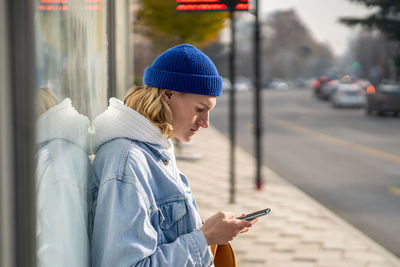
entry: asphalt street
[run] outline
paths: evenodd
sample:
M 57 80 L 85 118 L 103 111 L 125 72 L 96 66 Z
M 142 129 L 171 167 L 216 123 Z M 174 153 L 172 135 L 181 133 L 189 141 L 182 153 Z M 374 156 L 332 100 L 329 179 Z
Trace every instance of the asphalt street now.
M 380 117 L 374 116 L 366 116 L 362 109 L 334 109 L 328 103 L 313 98 L 309 89 L 290 89 L 288 90 L 262 90 L 263 120 L 263 163 L 274 171 L 351 224 L 369 236 L 396 255 L 400 257 L 400 118 L 389 116 Z M 250 153 L 254 153 L 253 120 L 253 92 L 238 92 L 236 99 L 237 144 Z M 228 137 L 229 92 L 218 98 L 217 105 L 211 114 L 211 124 Z M 240 168 L 239 162 L 236 168 Z

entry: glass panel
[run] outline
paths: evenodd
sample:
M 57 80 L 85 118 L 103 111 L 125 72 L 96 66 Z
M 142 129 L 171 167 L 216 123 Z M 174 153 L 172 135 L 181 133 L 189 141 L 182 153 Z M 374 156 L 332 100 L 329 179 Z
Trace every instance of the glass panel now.
M 88 134 L 91 120 L 105 109 L 107 104 L 106 93 L 107 82 L 106 51 L 106 2 L 101 0 L 60 0 L 54 1 L 42 0 L 36 1 L 35 22 L 36 52 L 37 65 L 36 74 L 38 83 L 36 104 L 37 120 L 37 133 L 36 137 L 37 149 L 36 185 L 37 199 L 37 252 L 38 266 L 90 266 L 89 249 L 87 187 L 89 172 L 89 138 Z
M 116 27 L 115 32 L 116 42 L 115 47 L 116 45 L 116 97 L 120 99 L 124 99 L 126 93 L 130 88 L 133 84 L 133 40 L 132 36 L 133 28 L 133 15 L 130 10 L 131 4 L 129 0 L 127 1 L 115 1 L 115 23 Z

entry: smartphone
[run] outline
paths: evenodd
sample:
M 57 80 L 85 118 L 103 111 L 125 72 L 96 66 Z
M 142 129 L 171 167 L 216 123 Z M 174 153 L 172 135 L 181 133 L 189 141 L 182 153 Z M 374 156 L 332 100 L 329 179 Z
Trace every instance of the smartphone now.
M 257 211 L 253 213 L 248 214 L 244 217 L 238 217 L 237 219 L 251 220 L 255 218 L 269 214 L 271 210 L 270 208 L 265 208 L 267 209 L 264 209 Z

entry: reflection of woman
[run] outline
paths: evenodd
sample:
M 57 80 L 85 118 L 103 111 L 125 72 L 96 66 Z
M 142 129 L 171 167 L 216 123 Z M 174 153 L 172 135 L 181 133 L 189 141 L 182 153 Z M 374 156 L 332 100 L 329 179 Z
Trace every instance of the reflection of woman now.
M 210 218 L 202 225 L 195 201 L 186 178 L 177 168 L 170 137 L 174 136 L 182 141 L 189 141 L 201 127 L 207 128 L 209 124 L 209 113 L 216 103 L 216 97 L 221 94 L 222 80 L 210 59 L 200 51 L 191 45 L 180 45 L 166 51 L 156 59 L 152 66 L 146 69 L 144 77 L 145 86 L 135 87 L 130 90 L 123 103 L 114 98 L 110 100 L 110 107 L 95 120 L 95 151 L 97 151 L 93 166 L 93 175 L 92 196 L 94 196 L 94 220 L 92 246 L 92 266 L 208 266 L 212 264 L 212 256 L 208 246 L 226 243 L 239 233 L 247 230 L 254 222 L 243 221 L 235 219 L 233 214 L 220 212 Z
M 37 126 L 38 157 L 36 190 L 37 194 L 37 254 L 39 267 L 46 266 L 74 266 L 85 267 L 89 266 L 89 245 L 87 229 L 87 197 L 88 151 L 87 132 L 89 124 L 88 118 L 80 114 L 73 108 L 69 99 L 65 99 L 58 105 L 56 99 L 49 89 L 40 88 L 38 94 L 37 108 L 39 115 Z

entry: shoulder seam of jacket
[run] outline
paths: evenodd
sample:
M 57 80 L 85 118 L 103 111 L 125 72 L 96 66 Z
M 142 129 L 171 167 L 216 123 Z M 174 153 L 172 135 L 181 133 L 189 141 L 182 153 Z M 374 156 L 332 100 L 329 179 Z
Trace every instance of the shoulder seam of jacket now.
M 130 149 L 132 145 L 132 140 L 124 138 L 125 139 L 124 141 L 128 144 L 124 146 L 121 154 L 120 161 L 118 165 L 117 175 L 117 179 L 122 180 L 123 180 L 125 168 L 126 168 L 127 161 Z
M 100 190 L 101 187 L 107 183 L 113 180 L 117 181 L 115 182 L 120 182 L 124 184 L 131 185 L 139 194 L 145 202 L 147 206 L 149 213 L 154 209 L 153 204 L 152 206 L 140 183 L 139 182 L 135 183 L 129 182 L 125 180 L 121 180 L 116 178 L 117 177 L 112 177 L 114 178 L 109 178 L 107 179 L 99 185 L 98 189 Z

